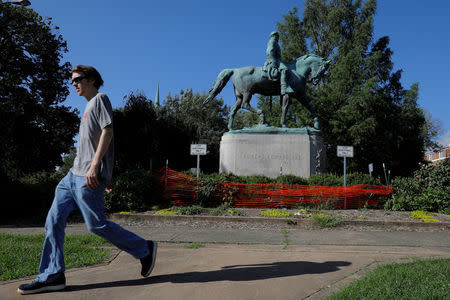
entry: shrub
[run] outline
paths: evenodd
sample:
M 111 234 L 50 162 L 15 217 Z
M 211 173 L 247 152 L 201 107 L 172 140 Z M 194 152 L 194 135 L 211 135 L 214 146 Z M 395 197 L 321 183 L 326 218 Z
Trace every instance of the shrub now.
M 7 222 L 8 220 L 26 219 L 33 222 L 39 222 L 44 221 L 48 211 L 50 209 L 54 196 L 55 189 L 59 180 L 52 172 L 38 172 L 22 177 L 13 180 L 6 178 L 0 183 L 0 187 L 2 191 L 2 195 L 6 198 L 3 202 L 3 207 L 0 213 L 1 217 L 1 221 Z
M 232 215 L 233 216 L 241 216 L 245 215 L 245 213 L 243 209 L 233 208 L 231 208 L 227 210 L 228 214 Z
M 311 215 L 314 224 L 321 227 L 332 227 L 337 226 L 341 224 L 341 220 L 338 217 L 323 213 L 315 213 Z
M 133 210 L 140 211 L 150 210 L 152 206 L 162 201 L 161 192 L 160 188 L 156 179 L 143 170 L 134 170 L 130 171 L 127 171 L 118 175 L 115 181 L 112 193 L 105 193 L 105 207 L 108 212 L 127 211 Z
M 267 177 L 263 175 L 252 175 L 250 176 L 241 176 L 239 180 L 244 183 L 255 184 L 271 184 L 276 183 L 276 179 L 274 179 Z
M 394 191 L 390 199 L 388 199 L 385 205 L 385 209 L 400 210 L 421 210 L 439 212 L 446 214 L 450 213 L 450 162 L 446 161 L 437 166 L 423 165 L 414 173 L 414 177 L 403 178 L 401 177 L 392 179 L 392 187 Z
M 202 213 L 204 208 L 198 205 L 193 205 L 191 206 L 184 207 L 180 206 L 176 207 L 172 207 L 172 210 L 178 212 L 178 214 L 183 215 L 197 215 Z
M 382 185 L 382 184 L 379 178 L 377 178 L 373 177 L 368 174 L 360 173 L 351 173 L 347 175 L 346 182 L 347 180 L 347 185 L 358 185 L 362 184 L 375 185 Z M 343 177 L 341 177 L 342 181 L 343 183 Z
M 275 209 L 271 209 L 267 210 L 264 210 L 260 211 L 260 215 L 266 217 L 289 217 L 291 214 L 291 212 L 283 210 Z
M 156 215 L 178 215 L 178 212 L 172 208 L 165 208 L 167 209 L 162 209 L 157 211 L 155 214 Z
M 304 185 L 308 185 L 308 180 L 304 178 L 289 174 L 287 175 L 283 175 L 282 177 L 280 176 L 276 178 L 276 183 L 279 183 L 283 182 L 283 184 L 291 184 Z
M 220 187 L 221 181 L 216 179 L 217 178 L 202 178 L 199 182 L 197 186 L 195 186 L 195 190 L 197 191 L 197 200 L 199 205 L 204 206 L 212 206 L 214 202 L 215 203 L 219 202 L 218 195 L 217 196 L 218 187 Z
M 323 174 L 315 174 L 311 175 L 308 179 L 308 184 L 312 186 L 342 186 L 343 184 L 343 178 L 340 177 L 334 174 L 325 173 Z
M 414 177 L 423 185 L 428 188 L 440 188 L 450 186 L 450 160 L 446 160 L 436 166 L 427 164 L 422 164 L 420 168 L 414 173 Z
M 214 216 L 225 215 L 226 213 L 230 208 L 230 203 L 228 202 L 226 202 L 215 208 L 210 211 L 210 214 Z

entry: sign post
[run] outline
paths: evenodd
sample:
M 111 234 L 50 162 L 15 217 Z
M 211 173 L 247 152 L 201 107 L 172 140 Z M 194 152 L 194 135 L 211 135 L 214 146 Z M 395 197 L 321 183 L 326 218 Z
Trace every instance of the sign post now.
M 370 163 L 369 166 L 369 172 L 370 176 L 372 176 L 373 168 L 373 163 Z
M 193 155 L 197 155 L 197 167 L 196 171 L 197 179 L 199 178 L 200 168 L 200 155 L 206 155 L 207 153 L 207 145 L 205 144 L 191 144 L 190 150 L 190 154 Z
M 354 154 L 353 147 L 354 146 L 337 146 L 337 156 L 339 157 L 343 157 L 344 159 L 344 189 L 346 186 L 346 158 L 348 157 L 352 158 Z M 346 209 L 346 199 L 345 197 L 344 205 L 344 209 Z

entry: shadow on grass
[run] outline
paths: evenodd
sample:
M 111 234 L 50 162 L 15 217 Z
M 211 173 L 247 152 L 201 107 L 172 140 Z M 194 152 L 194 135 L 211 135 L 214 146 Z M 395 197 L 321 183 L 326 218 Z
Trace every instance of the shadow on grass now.
M 322 263 L 300 261 L 296 262 L 277 262 L 270 264 L 238 265 L 223 267 L 219 270 L 199 272 L 191 272 L 152 276 L 148 278 L 88 284 L 84 285 L 68 285 L 65 291 L 77 291 L 93 289 L 119 287 L 147 285 L 152 284 L 171 282 L 172 283 L 198 283 L 224 281 L 251 281 L 302 275 L 311 274 L 320 274 L 338 271 L 342 267 L 351 265 L 351 262 L 341 261 L 329 261 Z

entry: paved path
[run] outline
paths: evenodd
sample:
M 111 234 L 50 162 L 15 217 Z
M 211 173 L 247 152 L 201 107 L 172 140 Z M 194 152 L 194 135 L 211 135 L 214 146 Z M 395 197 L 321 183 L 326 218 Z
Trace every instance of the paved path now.
M 147 279 L 140 278 L 139 271 L 140 263 L 122 251 L 111 263 L 99 266 L 70 270 L 66 273 L 69 288 L 62 292 L 23 296 L 16 295 L 18 285 L 31 280 L 18 280 L 0 283 L 0 299 L 90 299 L 228 299 L 320 299 L 361 276 L 378 265 L 383 263 L 403 261 L 409 257 L 450 257 L 450 235 L 446 232 L 414 232 L 354 231 L 343 230 L 325 231 L 320 230 L 314 231 L 288 229 L 282 233 L 280 229 L 254 230 L 189 228 L 180 226 L 170 226 L 165 228 L 149 226 L 124 226 L 146 238 L 152 238 L 160 241 L 156 266 L 151 276 Z M 31 228 L 0 228 L 0 232 L 7 232 L 27 234 L 43 233 L 43 227 Z M 66 233 L 87 233 L 84 224 L 68 225 Z M 180 242 L 203 242 L 205 247 L 197 249 L 186 249 L 185 244 Z

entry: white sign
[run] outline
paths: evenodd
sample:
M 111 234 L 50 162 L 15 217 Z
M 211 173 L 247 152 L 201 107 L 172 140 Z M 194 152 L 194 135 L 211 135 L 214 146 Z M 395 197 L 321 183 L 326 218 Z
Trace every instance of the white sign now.
M 354 153 L 353 148 L 353 146 L 337 146 L 337 156 L 340 157 L 353 157 Z
M 191 144 L 190 150 L 190 154 L 193 155 L 206 155 L 207 153 L 207 145 L 205 144 Z
M 369 173 L 371 174 L 373 171 L 373 163 L 370 163 L 369 166 Z

